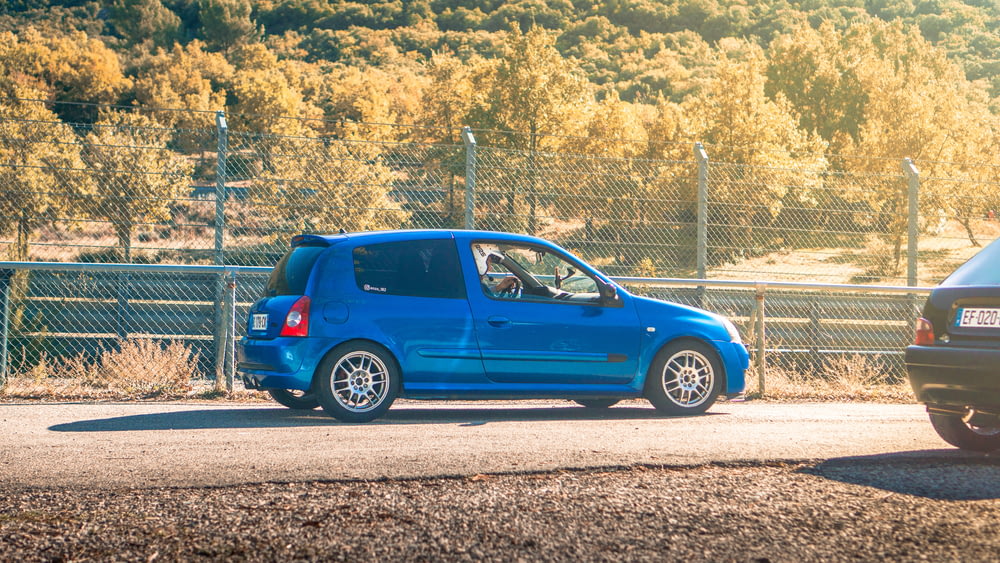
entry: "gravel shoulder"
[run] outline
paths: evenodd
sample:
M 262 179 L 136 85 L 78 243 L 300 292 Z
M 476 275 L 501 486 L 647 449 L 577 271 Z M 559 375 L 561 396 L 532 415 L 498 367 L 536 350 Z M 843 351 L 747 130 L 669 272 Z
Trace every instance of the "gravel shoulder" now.
M 1000 462 L 984 456 L 950 463 L 874 458 L 790 464 L 718 464 L 681 468 L 639 466 L 628 468 L 403 480 L 276 483 L 203 488 L 172 488 L 105 491 L 61 489 L 0 489 L 0 560 L 18 561 L 290 560 L 545 561 L 907 561 L 934 560 L 991 561 L 1000 550 Z

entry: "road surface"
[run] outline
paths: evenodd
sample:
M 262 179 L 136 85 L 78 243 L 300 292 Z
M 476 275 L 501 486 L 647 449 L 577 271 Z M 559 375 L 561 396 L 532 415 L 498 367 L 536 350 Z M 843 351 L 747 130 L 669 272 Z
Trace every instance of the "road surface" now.
M 229 404 L 194 403 L 0 404 L 0 483 L 14 487 L 138 488 L 172 486 L 217 486 L 253 483 L 453 476 L 641 465 L 693 466 L 716 462 L 816 461 L 878 455 L 920 459 L 957 459 L 965 455 L 942 442 L 934 433 L 921 405 L 865 404 L 833 404 L 719 403 L 703 416 L 684 418 L 661 417 L 648 404 L 636 401 L 601 411 L 584 409 L 564 400 L 502 403 L 400 402 L 377 422 L 359 425 L 338 423 L 319 411 L 295 411 L 265 403 Z

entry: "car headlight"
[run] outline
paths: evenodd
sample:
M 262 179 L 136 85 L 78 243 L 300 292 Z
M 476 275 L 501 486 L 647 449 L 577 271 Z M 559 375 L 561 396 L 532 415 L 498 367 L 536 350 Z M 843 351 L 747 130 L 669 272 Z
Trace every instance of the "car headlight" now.
M 725 318 L 722 318 L 723 325 L 728 333 L 732 342 L 737 343 L 742 343 L 741 337 L 737 328 L 731 321 Z

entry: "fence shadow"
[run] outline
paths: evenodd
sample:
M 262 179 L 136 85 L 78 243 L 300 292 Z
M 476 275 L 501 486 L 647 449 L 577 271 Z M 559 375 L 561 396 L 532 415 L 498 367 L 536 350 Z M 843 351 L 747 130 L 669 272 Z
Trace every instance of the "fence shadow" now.
M 101 419 L 85 420 L 54 425 L 48 429 L 57 432 L 106 432 L 223 429 L 239 429 L 320 426 L 355 426 L 339 422 L 320 411 L 300 411 L 270 407 L 255 408 L 184 410 L 175 412 L 132 415 Z M 650 407 L 616 407 L 602 410 L 579 407 L 564 407 L 532 406 L 534 407 L 470 408 L 413 408 L 391 409 L 383 417 L 363 426 L 414 424 L 457 424 L 461 426 L 479 426 L 495 422 L 568 421 L 664 419 L 674 418 L 662 414 Z M 700 416 L 715 416 L 721 413 L 707 413 Z
M 876 488 L 882 490 L 935 500 L 991 500 L 1000 499 L 1000 489 L 996 485 L 1000 480 L 1000 454 L 980 454 L 953 449 L 925 450 L 865 456 L 834 458 L 798 471 L 835 481 Z

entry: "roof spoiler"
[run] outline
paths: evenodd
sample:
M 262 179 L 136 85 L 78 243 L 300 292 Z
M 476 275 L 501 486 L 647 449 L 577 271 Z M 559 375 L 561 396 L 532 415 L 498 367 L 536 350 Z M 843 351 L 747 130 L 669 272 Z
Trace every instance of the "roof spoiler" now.
M 290 244 L 291 247 L 308 246 L 329 246 L 333 243 L 328 236 L 309 234 L 302 234 L 292 237 Z

